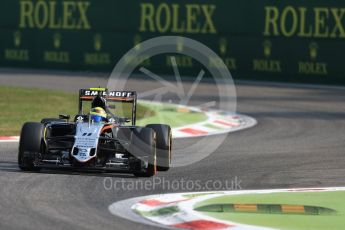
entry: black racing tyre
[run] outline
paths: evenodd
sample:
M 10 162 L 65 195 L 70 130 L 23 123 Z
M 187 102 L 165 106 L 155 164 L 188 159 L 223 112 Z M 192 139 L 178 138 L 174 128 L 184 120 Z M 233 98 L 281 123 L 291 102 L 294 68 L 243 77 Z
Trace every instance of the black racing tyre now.
M 141 168 L 141 170 L 139 171 L 135 171 L 133 174 L 138 177 L 149 177 L 154 176 L 157 172 L 156 146 L 155 135 L 155 133 L 153 129 L 149 128 L 135 128 L 137 129 L 133 129 L 130 147 L 130 153 L 137 158 L 144 157 L 146 158 L 148 163 L 146 168 Z
M 42 123 L 34 122 L 28 122 L 23 125 L 21 132 L 19 145 L 18 158 L 18 165 L 21 170 L 30 171 L 35 171 L 40 170 L 40 168 L 35 166 L 34 165 L 35 156 L 36 154 L 41 152 L 42 148 L 43 139 L 44 131 L 44 126 Z
M 169 125 L 159 124 L 150 124 L 145 127 L 152 128 L 156 133 L 156 138 L 157 158 L 157 170 L 160 171 L 167 171 L 170 169 L 172 154 L 172 133 L 171 129 Z
M 64 119 L 54 118 L 45 118 L 41 120 L 41 123 L 44 124 L 57 121 L 61 122 L 65 122 L 65 120 Z

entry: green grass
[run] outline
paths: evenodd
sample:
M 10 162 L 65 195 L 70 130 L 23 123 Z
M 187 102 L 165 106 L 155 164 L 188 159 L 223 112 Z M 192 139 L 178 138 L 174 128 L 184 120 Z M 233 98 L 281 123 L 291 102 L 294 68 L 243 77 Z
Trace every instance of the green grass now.
M 336 191 L 334 192 L 319 192 L 287 193 L 257 194 L 244 195 L 226 196 L 211 199 L 197 204 L 195 207 L 199 207 L 204 205 L 218 203 L 255 204 L 280 204 L 303 205 L 308 205 L 329 208 L 336 210 L 338 214 L 332 215 L 309 215 L 287 214 L 271 214 L 249 213 L 229 213 L 201 212 L 207 215 L 214 217 L 218 219 L 233 221 L 239 223 L 288 230 L 322 230 L 327 229 L 331 230 L 344 229 L 345 225 L 345 191 Z
M 5 87 L 0 87 L 0 108 L 2 112 L 0 116 L 0 136 L 13 135 L 19 135 L 22 124 L 28 121 L 39 121 L 43 118 L 53 117 L 57 118 L 59 114 L 70 114 L 72 118 L 78 111 L 78 93 L 68 93 L 64 92 L 29 88 Z M 143 118 L 142 114 L 146 114 L 149 116 L 154 116 L 155 112 L 147 107 L 146 106 L 138 105 L 137 110 L 138 119 Z M 120 111 L 120 113 L 130 117 L 127 106 L 124 111 Z M 87 107 L 84 112 L 88 111 Z
M 0 86 L 0 109 L 1 113 L 0 118 L 0 136 L 19 135 L 22 124 L 28 121 L 35 121 L 39 122 L 42 118 L 56 117 L 60 114 L 70 114 L 72 118 L 78 111 L 78 93 L 68 93 L 64 92 L 40 89 L 9 87 Z M 173 127 L 184 125 L 201 121 L 206 119 L 206 116 L 202 113 L 177 113 L 174 106 L 161 106 L 144 103 L 139 102 L 137 108 L 137 120 L 138 125 L 144 125 L 150 123 L 163 123 L 171 125 Z M 128 103 L 124 107 L 118 106 L 117 107 L 115 115 L 122 115 L 125 117 L 130 117 L 130 108 Z M 88 110 L 85 108 L 84 112 Z
M 179 209 L 175 206 L 169 206 L 171 207 L 166 207 L 157 209 L 150 211 L 143 211 L 135 210 L 139 215 L 144 216 L 154 216 L 169 215 L 167 214 L 172 215 L 174 213 L 180 212 L 179 211 Z
M 182 126 L 188 124 L 195 123 L 203 121 L 207 119 L 207 117 L 204 113 L 196 112 L 190 112 L 186 113 L 180 112 L 176 112 L 176 106 L 172 105 L 164 105 L 154 104 L 148 105 L 147 103 L 143 102 L 142 101 L 142 105 L 146 106 L 150 106 L 150 110 L 151 109 L 155 112 L 155 116 L 146 116 L 142 119 L 138 121 L 138 124 L 141 125 L 152 123 L 159 123 L 168 124 L 172 127 L 177 127 Z
M 39 121 L 43 118 L 52 117 L 56 117 L 60 114 L 76 114 L 78 109 L 78 101 L 77 94 L 66 93 L 60 92 L 37 89 L 33 89 L 9 87 L 0 87 L 0 109 L 1 113 L 0 118 L 0 135 L 19 135 L 22 124 L 27 121 Z

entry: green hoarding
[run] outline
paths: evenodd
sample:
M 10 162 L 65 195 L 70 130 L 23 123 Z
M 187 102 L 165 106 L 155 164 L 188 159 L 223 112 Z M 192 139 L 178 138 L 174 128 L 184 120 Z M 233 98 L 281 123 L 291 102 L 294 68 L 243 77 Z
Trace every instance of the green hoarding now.
M 340 1 L 313 0 L 289 1 L 264 1 L 244 0 L 240 1 L 220 0 L 207 1 L 203 0 L 185 1 L 174 0 L 164 1 L 154 1 L 82 0 L 2 0 L 0 11 L 0 65 L 4 67 L 15 67 L 96 71 L 111 71 L 115 64 L 127 51 L 140 42 L 150 38 L 166 35 L 178 35 L 194 39 L 203 43 L 219 54 L 230 70 L 234 78 L 341 84 L 345 84 L 345 62 L 341 55 L 345 48 L 345 4 Z M 172 74 L 168 56 L 161 58 L 152 58 L 144 63 L 151 71 L 162 74 Z M 195 76 L 201 67 L 191 58 L 178 56 L 177 60 L 182 74 Z M 177 44 L 177 51 L 181 44 Z

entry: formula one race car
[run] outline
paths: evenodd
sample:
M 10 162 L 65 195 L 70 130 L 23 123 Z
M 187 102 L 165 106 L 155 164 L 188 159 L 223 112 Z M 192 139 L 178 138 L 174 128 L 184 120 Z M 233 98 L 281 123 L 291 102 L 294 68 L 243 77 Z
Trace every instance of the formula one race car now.
M 109 91 L 104 88 L 79 89 L 79 112 L 70 123 L 70 115 L 59 115 L 59 118 L 45 118 L 40 122 L 28 122 L 24 124 L 21 131 L 18 158 L 19 169 L 30 171 L 35 171 L 47 167 L 65 167 L 81 169 L 94 169 L 102 171 L 108 171 L 132 173 L 136 176 L 149 177 L 155 175 L 157 171 L 166 171 L 170 168 L 171 160 L 172 136 L 170 125 L 160 124 L 151 124 L 144 127 L 136 126 L 136 105 L 137 101 L 136 92 L 132 91 Z M 119 108 L 123 110 L 127 105 L 129 117 L 122 117 L 115 115 Z M 88 111 L 84 112 L 86 105 L 88 105 Z

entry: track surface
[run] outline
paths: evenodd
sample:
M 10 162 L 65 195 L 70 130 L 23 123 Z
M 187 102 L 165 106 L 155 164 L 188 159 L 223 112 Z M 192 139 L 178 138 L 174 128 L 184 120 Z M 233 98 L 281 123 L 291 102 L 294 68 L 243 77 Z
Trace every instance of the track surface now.
M 211 179 L 224 181 L 237 176 L 241 181 L 240 186 L 245 189 L 333 186 L 345 186 L 345 104 L 345 89 L 325 88 L 258 85 L 247 84 L 237 84 L 238 104 L 238 111 L 256 118 L 259 122 L 256 127 L 228 135 L 226 140 L 212 155 L 192 165 L 172 169 L 168 172 L 158 174 L 159 178 L 167 180 L 181 179 L 206 181 Z M 24 173 L 18 170 L 16 162 L 17 143 L 8 143 L 0 145 L 0 229 L 155 229 L 156 227 L 139 224 L 113 216 L 108 210 L 108 206 L 115 201 L 143 195 L 172 192 L 188 192 L 182 189 L 165 191 L 161 185 L 152 190 L 135 189 L 131 190 L 104 189 L 103 180 L 110 175 L 113 182 L 123 180 L 127 183 L 153 179 L 141 179 L 127 175 L 53 171 L 45 170 L 40 173 Z M 31 86 L 72 91 L 79 88 L 102 85 L 106 82 L 106 78 L 100 78 L 56 75 L 12 73 L 6 71 L 0 74 L 0 85 Z M 205 84 L 200 92 L 198 104 L 210 99 L 210 84 Z M 176 140 L 174 145 L 189 146 L 198 139 Z M 129 83 L 134 88 L 144 88 L 149 82 L 138 80 Z M 184 154 L 176 154 L 173 161 L 184 161 Z

